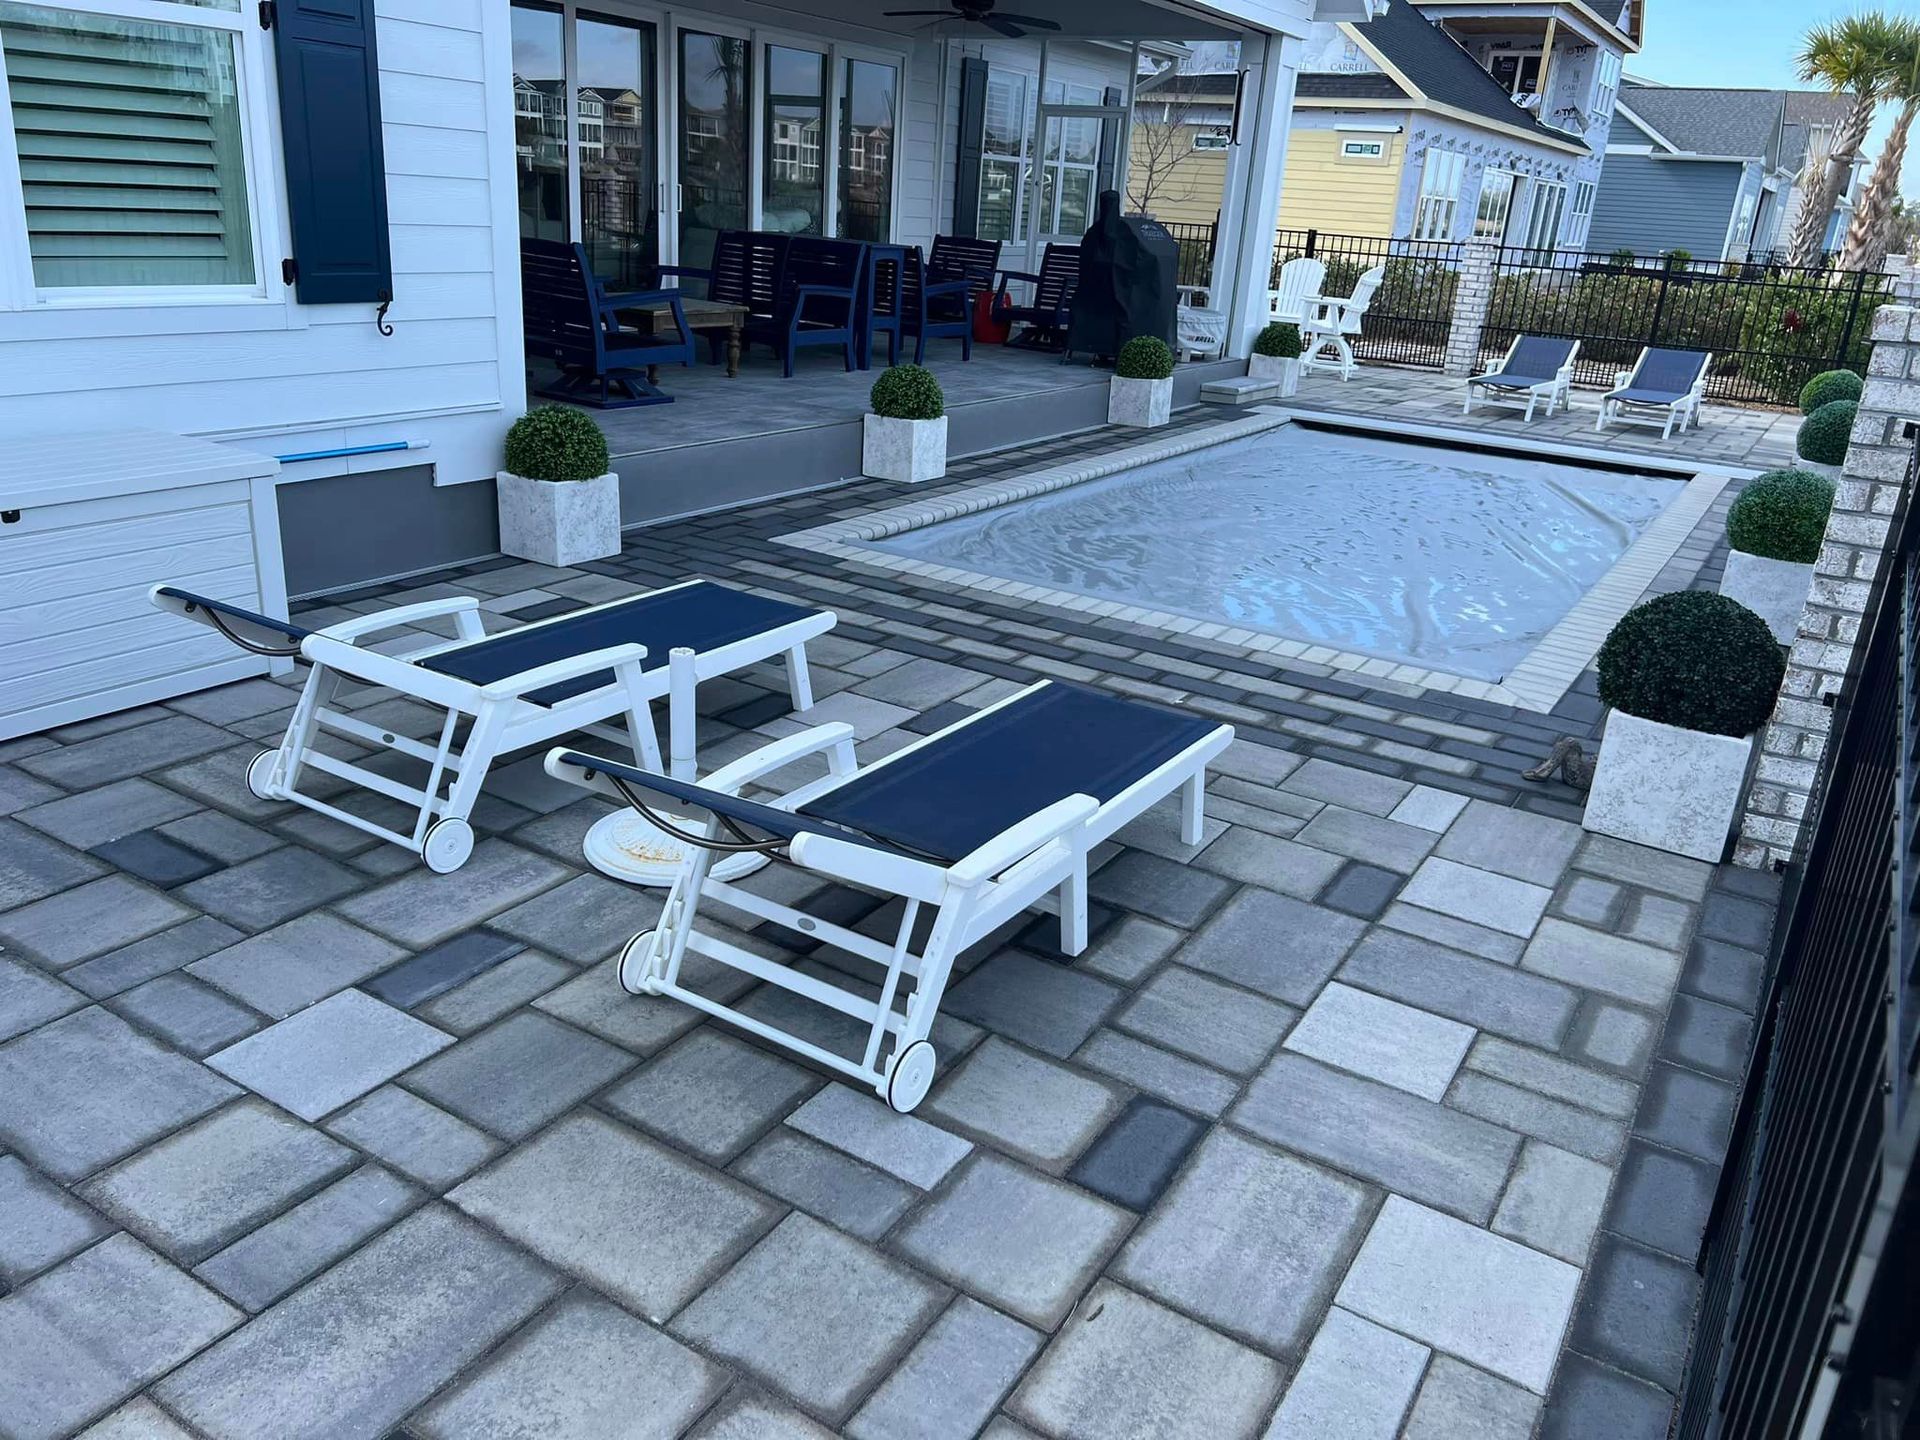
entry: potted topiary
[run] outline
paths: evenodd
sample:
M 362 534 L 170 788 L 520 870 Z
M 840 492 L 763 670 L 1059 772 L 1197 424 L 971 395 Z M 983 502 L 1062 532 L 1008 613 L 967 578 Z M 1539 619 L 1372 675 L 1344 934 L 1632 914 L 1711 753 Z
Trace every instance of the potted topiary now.
M 1810 415 L 1824 405 L 1837 401 L 1859 401 L 1864 383 L 1860 375 L 1850 370 L 1840 369 L 1821 372 L 1810 379 L 1799 393 L 1799 404 L 1804 414 Z
M 1290 397 L 1297 392 L 1301 368 L 1300 360 L 1302 345 L 1298 328 L 1291 323 L 1271 322 L 1264 327 L 1255 339 L 1248 372 L 1250 378 L 1278 381 L 1280 397 Z
M 1834 484 L 1823 476 L 1804 470 L 1785 469 L 1768 472 L 1747 485 L 1729 511 L 1727 525 L 1730 548 L 1719 591 L 1759 615 L 1779 643 L 1791 645 L 1797 633 L 1800 614 L 1807 598 L 1834 495 Z
M 1720 861 L 1743 789 L 1754 733 L 1773 711 L 1785 665 L 1783 653 L 1762 619 L 1733 600 L 1709 592 L 1687 591 L 1664 594 L 1633 609 L 1613 628 L 1598 657 L 1600 698 L 1611 708 L 1582 823 L 1590 830 L 1710 862 Z
M 1857 400 L 1834 400 L 1818 407 L 1801 423 L 1796 440 L 1796 450 L 1800 459 L 1830 476 L 1836 476 L 1845 460 L 1858 407 Z
M 621 547 L 619 479 L 609 468 L 608 444 L 596 421 L 584 411 L 565 405 L 543 405 L 528 411 L 512 424 L 505 442 L 504 467 L 495 478 L 501 549 L 507 554 L 553 566 L 567 566 L 619 554 Z
M 1156 337 L 1140 335 L 1130 338 L 1119 349 L 1110 386 L 1108 420 L 1110 424 L 1149 428 L 1165 425 L 1170 419 L 1173 382 L 1174 356 L 1166 342 Z
M 939 478 L 945 474 L 947 431 L 943 391 L 932 372 L 917 364 L 905 363 L 889 367 L 876 378 L 870 390 L 871 412 L 863 417 L 862 473 L 868 477 L 915 483 Z

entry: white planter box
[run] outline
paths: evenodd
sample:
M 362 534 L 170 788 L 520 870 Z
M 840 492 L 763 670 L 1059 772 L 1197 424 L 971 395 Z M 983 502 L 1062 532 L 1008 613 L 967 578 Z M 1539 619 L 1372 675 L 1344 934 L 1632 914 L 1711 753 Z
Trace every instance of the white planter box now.
M 1173 384 L 1171 377 L 1156 380 L 1127 378 L 1116 376 L 1110 381 L 1108 423 L 1133 427 L 1150 428 L 1166 425 L 1170 419 Z
M 869 477 L 916 484 L 943 477 L 946 470 L 947 416 L 926 420 L 891 418 L 869 413 L 863 417 L 862 473 Z
M 553 566 L 569 566 L 621 553 L 619 477 L 613 471 L 587 481 L 554 482 L 530 479 L 505 470 L 495 476 L 501 550 L 507 554 Z
M 1753 737 L 1731 737 L 1683 729 L 1616 711 L 1610 713 L 1582 824 L 1589 830 L 1713 863 L 1720 860 L 1740 805 Z
M 1800 618 L 1813 580 L 1815 565 L 1768 558 L 1730 549 L 1718 591 L 1760 616 L 1780 644 L 1791 645 L 1797 636 Z
M 1256 354 L 1249 357 L 1249 377 L 1277 382 L 1280 388 L 1279 392 L 1282 397 L 1290 397 L 1297 392 L 1301 370 L 1301 360 L 1297 357 L 1281 357 Z

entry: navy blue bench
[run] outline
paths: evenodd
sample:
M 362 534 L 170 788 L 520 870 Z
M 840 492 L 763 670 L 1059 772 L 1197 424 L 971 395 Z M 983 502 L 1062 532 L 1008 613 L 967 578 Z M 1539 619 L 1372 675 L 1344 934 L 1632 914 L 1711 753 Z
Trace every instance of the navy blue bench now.
M 582 245 L 525 238 L 522 242 L 522 293 L 526 355 L 553 364 L 561 372 L 557 382 L 538 391 L 543 396 L 613 408 L 670 402 L 674 398 L 659 389 L 647 372 L 662 364 L 691 364 L 694 347 L 677 291 L 659 290 L 610 294 L 593 274 Z M 647 333 L 621 325 L 617 312 L 623 308 L 667 304 L 675 324 L 671 335 L 661 328 Z

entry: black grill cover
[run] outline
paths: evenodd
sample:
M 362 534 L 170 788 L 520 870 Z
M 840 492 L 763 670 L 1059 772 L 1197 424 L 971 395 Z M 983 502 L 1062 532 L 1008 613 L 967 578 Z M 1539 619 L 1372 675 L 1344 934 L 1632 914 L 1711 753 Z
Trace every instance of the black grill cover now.
M 1071 306 L 1068 350 L 1112 357 L 1128 339 L 1142 335 L 1157 337 L 1173 345 L 1176 325 L 1178 246 L 1167 230 L 1150 216 L 1122 215 L 1120 194 L 1110 189 L 1100 194 L 1094 219 L 1080 246 L 1080 281 Z

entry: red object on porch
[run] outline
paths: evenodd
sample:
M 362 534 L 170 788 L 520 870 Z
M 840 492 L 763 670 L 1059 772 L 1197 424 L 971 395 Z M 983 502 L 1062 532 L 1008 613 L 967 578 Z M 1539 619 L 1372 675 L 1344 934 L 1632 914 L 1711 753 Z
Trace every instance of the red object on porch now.
M 975 342 L 986 344 L 1005 344 L 1010 336 L 1011 322 L 996 314 L 994 306 L 994 294 L 982 291 L 973 297 L 972 336 Z

